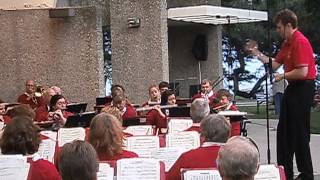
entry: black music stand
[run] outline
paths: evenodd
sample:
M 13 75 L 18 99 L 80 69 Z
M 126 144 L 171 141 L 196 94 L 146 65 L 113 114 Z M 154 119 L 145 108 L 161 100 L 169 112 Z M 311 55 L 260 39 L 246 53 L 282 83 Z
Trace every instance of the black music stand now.
M 91 111 L 93 112 L 87 112 L 70 116 L 68 117 L 65 125 L 63 126 L 67 128 L 74 127 L 81 127 L 85 128 L 90 126 L 92 118 L 96 115 L 95 112 Z
M 125 127 L 137 125 L 140 125 L 140 118 L 139 117 L 135 117 L 133 118 L 123 119 L 123 121 L 122 126 Z
M 111 96 L 107 96 L 105 97 L 97 97 L 96 100 L 96 106 L 101 105 L 111 104 L 112 100 L 112 97 Z
M 179 107 L 174 107 L 166 109 L 169 111 L 169 117 L 190 117 L 190 107 L 186 106 L 177 106 Z
M 80 113 L 85 112 L 87 107 L 87 103 L 70 103 L 72 104 L 68 104 L 67 107 L 67 111 L 74 113 Z

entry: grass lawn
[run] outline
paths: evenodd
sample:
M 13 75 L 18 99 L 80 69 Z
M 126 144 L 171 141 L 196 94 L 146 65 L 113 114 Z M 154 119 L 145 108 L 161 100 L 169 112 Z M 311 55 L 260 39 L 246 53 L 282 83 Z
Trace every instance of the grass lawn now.
M 266 119 L 266 107 L 265 105 L 261 105 L 259 109 L 259 113 L 257 113 L 257 107 L 255 106 L 242 107 L 238 107 L 240 111 L 243 111 L 248 113 L 247 117 L 250 119 Z M 320 134 L 320 112 L 313 112 L 312 110 L 311 117 L 311 125 L 310 123 L 311 129 L 311 133 Z M 272 119 L 276 119 L 278 118 L 275 114 L 274 116 L 274 111 L 270 111 L 269 114 L 269 118 Z M 272 105 L 271 107 L 273 107 Z

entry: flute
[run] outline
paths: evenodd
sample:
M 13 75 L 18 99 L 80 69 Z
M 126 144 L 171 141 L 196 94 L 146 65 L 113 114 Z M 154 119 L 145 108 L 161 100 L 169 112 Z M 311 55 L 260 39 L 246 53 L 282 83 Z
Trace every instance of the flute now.
M 171 108 L 179 106 L 176 104 L 173 105 L 167 105 L 157 106 L 145 107 L 137 108 L 136 110 L 137 112 L 142 111 L 148 111 L 154 109 L 156 108 L 154 107 L 159 107 L 160 109 L 167 108 Z

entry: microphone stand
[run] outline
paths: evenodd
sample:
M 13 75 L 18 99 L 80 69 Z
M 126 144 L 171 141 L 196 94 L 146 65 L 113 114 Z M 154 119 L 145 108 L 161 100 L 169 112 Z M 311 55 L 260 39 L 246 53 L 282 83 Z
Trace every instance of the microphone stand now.
M 272 84 L 272 77 L 273 73 L 272 64 L 272 60 L 271 56 L 272 52 L 271 35 L 271 30 L 272 24 L 270 12 L 270 0 L 267 0 L 267 4 L 268 20 L 268 34 L 267 38 L 268 38 L 269 58 L 268 64 L 266 68 L 266 74 L 269 74 L 270 80 L 270 84 Z M 267 129 L 267 152 L 268 164 L 270 164 L 271 157 L 270 150 L 270 128 L 269 109 L 269 97 L 268 82 L 268 78 L 266 78 L 266 111 Z

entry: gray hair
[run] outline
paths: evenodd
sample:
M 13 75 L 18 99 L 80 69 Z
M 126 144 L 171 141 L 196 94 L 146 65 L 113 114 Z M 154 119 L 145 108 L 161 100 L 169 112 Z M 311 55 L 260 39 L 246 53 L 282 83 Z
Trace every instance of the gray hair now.
M 210 114 L 203 119 L 200 124 L 201 135 L 206 138 L 205 139 L 205 140 L 211 142 L 216 142 L 225 143 L 228 139 L 230 135 L 230 128 L 231 130 L 230 124 L 226 119 L 225 117 L 220 115 L 214 114 Z
M 201 98 L 198 98 L 193 101 L 191 105 L 190 112 L 191 119 L 192 119 L 194 123 L 198 123 L 206 116 L 210 113 L 209 101 L 208 103 L 208 101 Z
M 226 144 L 220 148 L 218 158 L 218 167 L 221 177 L 226 177 L 232 180 L 240 180 L 253 179 L 258 170 L 259 164 L 259 151 L 255 144 L 253 141 L 241 136 L 234 136 L 228 140 Z

